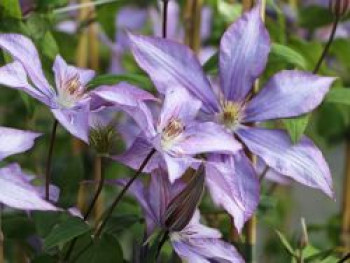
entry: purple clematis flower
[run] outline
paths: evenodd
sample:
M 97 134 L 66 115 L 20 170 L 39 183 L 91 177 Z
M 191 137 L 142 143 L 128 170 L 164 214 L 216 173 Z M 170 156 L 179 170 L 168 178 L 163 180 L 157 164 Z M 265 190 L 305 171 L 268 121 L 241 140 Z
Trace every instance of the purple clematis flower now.
M 8 64 L 0 68 L 0 84 L 16 89 L 24 91 L 34 98 L 40 101 L 49 107 L 57 120 L 74 136 L 88 143 L 88 119 L 90 107 L 90 98 L 89 94 L 86 90 L 85 85 L 94 77 L 95 73 L 91 70 L 81 69 L 73 66 L 67 65 L 61 56 L 57 56 L 53 66 L 55 78 L 56 90 L 51 87 L 44 74 L 37 50 L 31 40 L 19 34 L 0 34 L 0 47 L 13 56 L 14 62 Z
M 201 111 L 210 119 L 221 125 L 243 144 L 245 148 L 262 159 L 266 164 L 277 172 L 310 187 L 321 189 L 326 194 L 333 197 L 332 180 L 328 166 L 321 152 L 308 138 L 303 137 L 298 144 L 293 145 L 286 131 L 251 127 L 251 123 L 283 118 L 295 117 L 313 110 L 319 105 L 332 84 L 335 78 L 317 76 L 307 72 L 293 70 L 279 72 L 268 81 L 265 86 L 256 96 L 252 95 L 252 88 L 255 81 L 262 73 L 265 67 L 270 49 L 270 42 L 269 35 L 260 17 L 259 8 L 255 8 L 244 15 L 228 28 L 221 40 L 219 56 L 220 86 L 212 88 L 195 56 L 188 47 L 168 40 L 143 36 L 130 35 L 132 46 L 132 51 L 137 62 L 150 76 L 159 92 L 165 94 L 170 87 L 186 88 L 194 96 L 203 102 Z M 207 184 L 215 202 L 223 207 L 234 216 L 237 229 L 241 230 L 244 223 L 254 211 L 259 201 L 259 184 L 256 172 L 244 151 L 231 155 L 212 155 L 208 156 Z
M 0 169 L 0 203 L 13 208 L 24 210 L 57 210 L 57 208 L 43 199 L 40 193 L 40 189 L 36 188 L 30 184 L 30 178 L 24 174 L 18 164 L 10 164 Z M 9 156 L 29 150 L 34 144 L 35 139 L 39 137 L 40 134 L 32 132 L 3 127 L 0 127 L 0 161 Z
M 123 105 L 123 110 L 129 114 L 136 122 L 140 128 L 142 132 L 127 151 L 127 152 L 119 156 L 113 158 L 137 170 L 141 164 L 152 149 L 156 149 L 157 153 L 153 157 L 144 171 L 149 173 L 160 164 L 168 168 L 170 180 L 172 182 L 181 177 L 186 170 L 192 165 L 198 164 L 199 160 L 192 157 L 197 154 L 212 152 L 230 153 L 234 153 L 241 149 L 240 145 L 233 139 L 233 137 L 220 126 L 212 122 L 199 122 L 195 120 L 197 114 L 201 107 L 201 102 L 193 97 L 185 89 L 177 88 L 167 90 L 162 108 L 158 116 L 157 121 L 155 121 L 151 112 L 144 102 L 140 102 L 134 106 L 128 107 Z M 105 100 L 118 105 L 118 101 L 110 96 L 99 96 Z
M 170 233 L 170 240 L 173 247 L 176 252 L 181 258 L 187 262 L 230 262 L 235 263 L 244 262 L 233 246 L 221 240 L 221 233 L 215 229 L 205 226 L 200 223 L 200 215 L 197 210 L 191 221 L 185 228 L 180 231 Z M 147 229 L 147 236 L 151 235 L 156 228 L 167 229 L 164 225 L 164 218 L 167 207 L 173 198 L 183 189 L 184 185 L 179 179 L 171 184 L 165 171 L 161 169 L 157 169 L 152 172 L 149 186 L 147 187 L 139 180 L 134 183 L 130 188 L 130 192 L 137 200 L 141 206 L 146 219 Z M 117 184 L 125 185 L 128 180 L 118 180 Z

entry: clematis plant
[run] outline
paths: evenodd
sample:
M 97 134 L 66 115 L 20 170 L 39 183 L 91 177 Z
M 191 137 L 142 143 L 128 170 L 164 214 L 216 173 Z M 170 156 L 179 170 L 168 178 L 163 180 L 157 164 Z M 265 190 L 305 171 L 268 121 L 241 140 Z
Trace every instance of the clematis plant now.
M 145 172 L 150 172 L 160 165 L 167 168 L 170 180 L 172 182 L 181 177 L 186 170 L 193 165 L 196 165 L 201 161 L 192 157 L 198 154 L 210 152 L 235 153 L 240 149 L 240 145 L 235 141 L 231 135 L 220 126 L 212 122 L 200 122 L 196 120 L 197 114 L 201 107 L 201 102 L 193 97 L 185 90 L 181 88 L 175 89 L 168 89 L 165 96 L 164 102 L 156 120 L 154 118 L 151 111 L 144 102 L 140 102 L 136 105 L 132 107 L 123 107 L 123 110 L 129 114 L 136 122 L 140 128 L 141 132 L 132 145 L 124 154 L 112 158 L 121 162 L 135 169 L 138 169 L 149 153 L 155 148 L 156 153 L 144 169 Z M 94 92 L 96 95 L 109 102 L 119 104 L 115 98 Z
M 187 262 L 227 262 L 238 263 L 244 261 L 233 246 L 221 240 L 221 233 L 215 229 L 206 226 L 200 223 L 200 215 L 198 210 L 195 211 L 191 220 L 184 226 L 175 230 L 170 228 L 166 223 L 166 215 L 173 200 L 177 197 L 184 187 L 184 184 L 178 179 L 174 183 L 170 183 L 169 178 L 165 170 L 158 168 L 151 173 L 151 180 L 148 186 L 145 186 L 141 180 L 137 180 L 130 188 L 130 192 L 138 201 L 142 208 L 147 224 L 147 234 L 149 236 L 158 228 L 169 232 L 170 241 L 175 251 L 181 258 Z M 125 185 L 128 180 L 118 180 L 117 184 Z
M 70 132 L 74 136 L 88 143 L 88 132 L 89 124 L 88 119 L 90 107 L 90 98 L 85 86 L 95 75 L 94 71 L 75 67 L 67 64 L 59 54 L 55 60 L 53 67 L 55 78 L 56 89 L 52 88 L 44 74 L 38 53 L 32 41 L 26 37 L 18 34 L 0 34 L 0 48 L 12 55 L 14 62 L 8 64 L 0 68 L 0 84 L 16 89 L 21 90 L 48 106 L 58 122 Z
M 12 208 L 24 210 L 36 210 L 53 211 L 58 209 L 50 203 L 44 200 L 42 197 L 40 189 L 30 184 L 30 177 L 23 172 L 18 164 L 10 164 L 0 169 L 0 203 L 1 203 Z M 39 137 L 40 134 L 32 132 L 3 127 L 0 127 L 0 161 L 9 156 L 30 150 L 34 144 L 35 139 Z
M 259 7 L 255 7 L 252 11 L 246 13 L 227 29 L 221 40 L 219 56 L 220 85 L 211 84 L 205 75 L 196 57 L 188 47 L 172 41 L 153 37 L 130 35 L 133 55 L 138 63 L 149 75 L 160 93 L 166 94 L 169 89 L 184 88 L 202 102 L 202 112 L 205 118 L 215 122 L 231 134 L 231 140 L 234 138 L 240 142 L 246 150 L 229 155 L 208 155 L 207 184 L 215 202 L 234 216 L 236 226 L 240 231 L 244 223 L 253 213 L 259 200 L 259 180 L 254 168 L 246 155 L 247 151 L 261 158 L 267 165 L 283 175 L 310 187 L 319 189 L 329 196 L 333 198 L 332 181 L 328 165 L 319 149 L 305 135 L 298 143 L 293 144 L 286 131 L 252 126 L 252 123 L 284 118 L 295 117 L 311 111 L 319 105 L 333 83 L 334 78 L 317 76 L 310 73 L 294 70 L 279 72 L 268 81 L 257 95 L 253 95 L 253 86 L 255 81 L 264 71 L 270 49 L 270 39 L 259 13 Z

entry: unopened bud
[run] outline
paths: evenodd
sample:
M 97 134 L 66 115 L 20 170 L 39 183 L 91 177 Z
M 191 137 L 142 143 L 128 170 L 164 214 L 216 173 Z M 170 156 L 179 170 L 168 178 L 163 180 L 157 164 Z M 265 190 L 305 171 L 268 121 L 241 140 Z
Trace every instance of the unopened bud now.
M 349 12 L 350 4 L 350 0 L 330 0 L 329 3 L 329 7 L 331 11 L 335 16 L 335 17 L 340 18 L 344 16 Z
M 186 227 L 192 218 L 201 200 L 204 189 L 205 176 L 204 173 L 204 167 L 205 166 L 201 165 L 184 189 L 176 196 L 172 199 L 167 208 L 165 212 L 164 221 L 164 225 L 168 231 L 172 232 L 176 232 L 180 231 Z
M 119 136 L 118 135 L 113 124 L 110 125 L 102 126 L 103 125 L 98 125 L 90 130 L 89 138 L 89 142 L 91 146 L 95 149 L 98 154 L 104 155 L 108 155 L 113 149 L 113 147 L 116 143 Z

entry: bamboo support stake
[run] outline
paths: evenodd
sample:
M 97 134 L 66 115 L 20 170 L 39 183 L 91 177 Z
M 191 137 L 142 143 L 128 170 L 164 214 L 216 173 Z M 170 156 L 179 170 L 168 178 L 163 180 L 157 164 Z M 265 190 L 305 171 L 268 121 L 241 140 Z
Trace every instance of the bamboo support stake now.
M 201 13 L 203 5 L 203 0 L 187 0 L 185 7 L 184 17 L 185 23 L 185 42 L 194 52 L 198 53 L 201 43 L 200 28 L 201 30 Z
M 252 263 L 256 262 L 256 253 L 257 231 L 257 219 L 256 215 L 253 215 L 251 219 L 247 222 L 245 232 L 246 230 L 246 243 L 247 247 L 246 262 L 250 262 Z M 250 10 L 254 5 L 254 0 L 243 0 L 243 10 L 244 12 Z M 260 0 L 261 10 L 261 16 L 263 21 L 265 21 L 266 0 Z M 257 92 L 259 87 L 259 81 L 258 79 L 254 85 L 254 92 Z M 256 157 L 252 155 L 251 159 L 253 163 L 256 163 Z
M 83 29 L 79 37 L 76 56 L 76 63 L 78 67 L 86 68 L 88 64 L 88 33 L 87 29 Z M 77 202 L 77 206 L 80 211 L 84 212 L 86 208 L 86 198 L 87 192 L 86 185 L 82 183 L 79 187 Z M 83 21 L 87 19 L 89 14 L 89 8 L 80 8 L 78 16 L 78 24 Z M 77 140 L 78 139 L 73 139 L 73 151 L 75 155 L 81 154 L 83 145 L 82 145 L 81 141 Z M 88 4 L 91 0 L 80 0 L 80 4 Z
M 350 189 L 350 143 L 349 140 L 346 144 L 346 171 L 344 180 L 343 191 L 342 213 L 342 225 L 341 240 L 344 247 L 345 251 L 350 251 Z

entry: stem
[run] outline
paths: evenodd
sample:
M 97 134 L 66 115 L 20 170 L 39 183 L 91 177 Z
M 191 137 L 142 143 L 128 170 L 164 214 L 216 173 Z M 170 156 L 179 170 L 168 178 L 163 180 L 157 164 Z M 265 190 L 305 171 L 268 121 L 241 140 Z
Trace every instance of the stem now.
M 163 0 L 163 19 L 162 30 L 162 34 L 163 38 L 167 38 L 167 31 L 168 15 L 168 8 L 169 0 Z
M 134 175 L 128 182 L 122 190 L 118 195 L 111 206 L 106 215 L 100 226 L 96 231 L 95 234 L 95 238 L 99 237 L 111 216 L 114 210 L 118 205 L 120 201 L 133 183 L 141 174 L 143 170 L 157 150 L 153 149 L 152 149 L 143 162 L 137 171 Z
M 344 180 L 343 198 L 342 205 L 342 220 L 341 239 L 342 243 L 345 249 L 345 251 L 350 251 L 350 193 L 349 189 L 350 185 L 350 144 L 349 139 L 346 144 L 346 172 Z
M 97 203 L 103 188 L 105 180 L 105 177 L 103 171 L 103 158 L 99 156 L 98 155 L 95 159 L 95 174 L 98 175 L 94 178 L 97 179 L 98 177 L 98 185 L 92 201 L 91 202 L 83 218 L 85 222 L 86 221 L 88 220 L 94 208 Z M 78 238 L 77 237 L 72 240 L 72 241 L 64 258 L 64 261 L 67 261 L 70 257 L 71 253 L 72 253 Z
M 55 140 L 56 138 L 56 132 L 57 130 L 58 122 L 55 118 L 53 125 L 50 139 L 50 143 L 47 158 L 46 168 L 45 179 L 45 199 L 48 201 L 50 201 L 50 190 L 51 174 L 52 158 Z
M 161 240 L 159 244 L 156 256 L 156 262 L 159 256 L 163 246 L 167 240 L 169 236 L 169 231 L 165 231 Z
M 314 70 L 313 71 L 314 74 L 316 74 L 319 70 L 321 66 L 323 61 L 328 53 L 330 47 L 334 39 L 337 27 L 339 23 L 340 18 L 337 16 L 336 16 L 334 21 L 332 29 L 331 34 L 325 47 L 321 55 L 321 56 L 318 61 Z
M 103 161 L 102 157 L 99 156 L 95 158 L 95 181 L 99 182 L 94 196 L 92 201 L 89 206 L 87 211 L 84 217 L 84 220 L 88 220 L 94 208 L 98 208 L 99 204 L 99 200 L 104 184 L 105 179 L 103 171 Z

